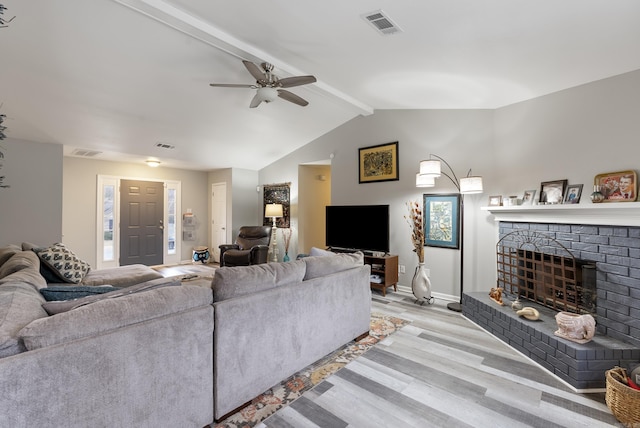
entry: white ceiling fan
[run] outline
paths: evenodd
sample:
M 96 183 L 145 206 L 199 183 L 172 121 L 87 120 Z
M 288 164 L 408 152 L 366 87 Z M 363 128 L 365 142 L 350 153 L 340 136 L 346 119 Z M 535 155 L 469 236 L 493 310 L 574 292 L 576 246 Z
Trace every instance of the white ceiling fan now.
M 309 105 L 307 101 L 295 94 L 282 88 L 287 88 L 309 84 L 317 81 L 313 75 L 288 77 L 280 79 L 273 72 L 273 65 L 265 62 L 261 63 L 261 68 L 249 61 L 243 60 L 243 63 L 249 72 L 256 80 L 256 84 L 234 84 L 212 83 L 209 86 L 216 87 L 246 88 L 257 89 L 257 93 L 253 98 L 250 104 L 250 108 L 258 107 L 262 101 L 268 103 L 273 101 L 278 97 L 301 106 Z

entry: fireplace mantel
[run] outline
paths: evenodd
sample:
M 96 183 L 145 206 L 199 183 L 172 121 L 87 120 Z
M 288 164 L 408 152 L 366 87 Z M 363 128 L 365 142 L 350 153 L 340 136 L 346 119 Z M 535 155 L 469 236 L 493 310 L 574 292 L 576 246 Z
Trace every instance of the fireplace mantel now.
M 578 204 L 502 206 L 481 207 L 481 210 L 490 212 L 494 217 L 495 221 L 546 223 L 587 224 L 596 225 L 640 226 L 640 202 L 612 202 L 597 204 L 590 203 Z

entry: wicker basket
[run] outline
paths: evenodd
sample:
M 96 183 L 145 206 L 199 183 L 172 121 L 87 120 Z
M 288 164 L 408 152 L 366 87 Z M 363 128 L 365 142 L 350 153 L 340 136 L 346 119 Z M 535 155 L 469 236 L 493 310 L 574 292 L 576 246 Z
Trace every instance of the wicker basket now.
M 636 427 L 640 426 L 640 390 L 636 390 L 623 383 L 623 379 L 627 378 L 626 369 L 619 367 L 614 368 L 606 371 L 606 387 L 605 400 L 608 407 L 616 418 L 627 427 Z

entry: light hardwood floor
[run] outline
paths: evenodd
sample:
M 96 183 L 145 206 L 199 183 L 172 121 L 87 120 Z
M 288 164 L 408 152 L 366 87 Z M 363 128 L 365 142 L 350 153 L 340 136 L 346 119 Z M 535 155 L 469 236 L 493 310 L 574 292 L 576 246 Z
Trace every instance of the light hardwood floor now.
M 449 311 L 444 302 L 421 306 L 416 305 L 411 294 L 400 291 L 389 293 L 385 297 L 374 291 L 372 311 L 401 317 L 412 322 L 324 381 L 290 405 L 259 424 L 259 428 L 320 427 L 327 428 L 350 427 L 555 427 L 621 427 L 604 403 L 604 393 L 578 394 L 537 365 L 455 312 Z

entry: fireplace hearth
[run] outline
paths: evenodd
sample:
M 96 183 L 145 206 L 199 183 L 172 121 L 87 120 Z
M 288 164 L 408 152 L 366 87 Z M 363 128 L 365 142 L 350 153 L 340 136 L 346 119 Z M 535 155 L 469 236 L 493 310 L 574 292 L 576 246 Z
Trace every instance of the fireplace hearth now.
M 640 226 L 575 224 L 575 217 L 570 224 L 526 222 L 522 217 L 515 221 L 499 221 L 499 241 L 503 241 L 497 248 L 498 268 L 497 285 L 505 289 L 506 306 L 499 306 L 489 298 L 488 291 L 497 284 L 487 284 L 485 292 L 464 293 L 462 297 L 463 315 L 550 371 L 579 391 L 602 390 L 605 386 L 605 371 L 617 365 L 623 366 L 640 360 L 640 268 Z M 554 335 L 557 325 L 554 317 L 558 310 L 580 313 L 590 313 L 597 321 L 596 334 L 593 340 L 585 344 L 575 343 Z M 536 307 L 541 315 L 540 320 L 533 322 L 519 317 L 508 305 L 517 297 L 526 306 Z M 503 238 L 514 232 L 512 239 L 520 234 L 519 243 L 504 245 Z M 532 214 L 542 219 L 547 212 L 536 206 Z M 546 245 L 545 239 L 555 240 L 559 245 Z M 527 210 L 522 210 L 525 214 L 515 210 L 515 216 L 529 215 Z M 550 211 L 565 212 L 559 208 Z

